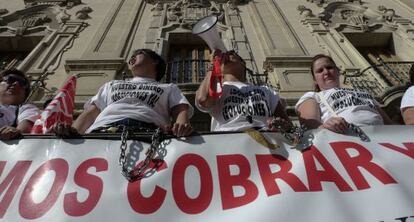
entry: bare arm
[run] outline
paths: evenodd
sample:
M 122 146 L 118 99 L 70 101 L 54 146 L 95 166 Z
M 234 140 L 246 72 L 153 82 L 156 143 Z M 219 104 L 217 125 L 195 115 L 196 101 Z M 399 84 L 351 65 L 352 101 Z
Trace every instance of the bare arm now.
M 32 121 L 26 120 L 21 121 L 17 126 L 16 129 L 20 131 L 22 133 L 29 133 L 34 124 Z
M 24 120 L 20 122 L 17 127 L 7 126 L 0 128 L 0 139 L 3 140 L 8 140 L 15 139 L 19 138 L 22 134 L 23 133 L 29 133 L 34 124 L 34 123 L 28 120 Z
M 211 71 L 209 71 L 206 75 L 206 76 L 200 85 L 197 91 L 196 92 L 196 103 L 197 103 L 203 108 L 210 108 L 214 105 L 217 98 L 211 97 L 209 95 L 209 87 L 211 75 Z
M 383 120 L 385 125 L 391 125 L 395 124 L 390 118 L 381 108 L 377 106 L 378 107 L 376 107 L 381 116 Z
M 280 101 L 279 101 L 275 109 L 274 114 L 275 117 L 279 117 L 284 119 L 290 122 L 291 122 L 286 112 L 286 110 L 284 106 L 282 105 Z
M 285 131 L 289 131 L 289 129 L 291 129 L 293 125 L 286 112 L 285 106 L 279 101 L 274 111 L 273 115 L 274 117 L 267 120 L 267 123 L 269 130 L 273 131 L 277 131 L 279 130 L 278 127 L 280 127 Z
M 414 125 L 414 107 L 407 107 L 402 110 L 402 114 L 404 121 L 406 125 Z
M 171 109 L 172 115 L 174 122 L 172 129 L 173 135 L 178 136 L 187 136 L 191 134 L 193 130 L 189 119 L 189 108 L 187 104 L 180 104 L 175 106 Z
M 100 113 L 100 109 L 94 104 L 92 104 L 88 106 L 86 110 L 81 114 L 79 116 L 76 120 L 72 125 L 72 127 L 76 129 L 80 134 L 84 134 L 87 129 L 93 124 L 96 118 Z
M 319 111 L 319 106 L 316 101 L 316 100 L 312 99 L 308 99 L 298 106 L 298 115 L 300 123 L 304 125 L 307 129 L 313 129 L 318 128 L 322 126 L 320 110 Z
M 298 108 L 299 121 L 304 124 L 306 128 L 310 129 L 323 128 L 328 129 L 334 132 L 343 133 L 347 130 L 349 126 L 345 119 L 341 117 L 332 117 L 323 123 L 322 123 L 321 119 L 321 115 L 318 103 L 313 99 L 308 99 L 301 104 Z

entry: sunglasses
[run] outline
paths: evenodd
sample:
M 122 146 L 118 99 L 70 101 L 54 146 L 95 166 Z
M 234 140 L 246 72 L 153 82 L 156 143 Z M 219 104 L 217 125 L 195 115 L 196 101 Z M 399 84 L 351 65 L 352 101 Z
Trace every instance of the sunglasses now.
M 6 84 L 11 85 L 16 82 L 21 86 L 25 88 L 29 88 L 29 84 L 26 79 L 21 78 L 13 76 L 8 76 L 4 77 L 2 81 L 8 83 Z

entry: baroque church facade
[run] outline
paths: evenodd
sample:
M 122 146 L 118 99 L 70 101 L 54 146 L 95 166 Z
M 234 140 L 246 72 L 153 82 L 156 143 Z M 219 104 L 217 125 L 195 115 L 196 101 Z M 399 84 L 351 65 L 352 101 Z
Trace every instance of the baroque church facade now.
M 191 33 L 192 26 L 201 18 L 211 15 L 217 16 L 219 21 L 216 27 L 226 47 L 236 51 L 247 61 L 248 79 L 252 84 L 268 84 L 286 98 L 288 114 L 295 120 L 294 104 L 305 92 L 313 90 L 314 85 L 310 70 L 311 59 L 315 54 L 322 53 L 332 56 L 341 70 L 341 85 L 367 91 L 376 97 L 385 111 L 397 122 L 401 122 L 399 103 L 408 84 L 410 72 L 414 72 L 414 1 L 410 0 L 265 0 L 79 0 L 20 0 L 14 1 L 0 0 L 3 4 L 0 8 L 0 69 L 15 67 L 27 73 L 32 81 L 33 91 L 30 100 L 40 106 L 46 100 L 52 97 L 70 75 L 77 75 L 76 104 L 78 114 L 83 108 L 83 104 L 98 91 L 99 87 L 107 81 L 129 77 L 126 62 L 135 48 L 149 48 L 159 53 L 168 63 L 167 74 L 162 81 L 176 83 L 193 104 L 194 94 L 209 67 L 208 61 L 210 50 L 203 40 Z M 196 129 L 208 131 L 210 120 L 208 115 L 196 111 L 192 121 Z

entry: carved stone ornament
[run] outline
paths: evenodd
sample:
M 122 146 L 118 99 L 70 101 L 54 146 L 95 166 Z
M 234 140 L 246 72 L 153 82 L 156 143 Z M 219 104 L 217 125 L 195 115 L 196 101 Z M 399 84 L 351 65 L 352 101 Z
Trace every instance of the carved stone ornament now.
M 306 0 L 309 2 L 317 4 L 319 6 L 321 6 L 328 1 L 330 0 Z
M 70 19 L 70 15 L 66 13 L 66 8 L 52 4 L 33 4 L 33 2 L 27 4 L 30 6 L 23 9 L 0 17 L 0 24 L 6 27 L 1 30 L 8 31 L 16 35 L 21 36 L 31 32 L 37 30 L 38 27 L 48 27 L 48 29 L 59 29 L 60 25 L 64 23 Z M 81 12 L 87 15 L 92 9 L 86 7 L 81 10 Z
M 162 3 L 157 3 L 152 7 L 151 11 L 162 11 L 163 9 L 164 8 Z
M 167 18 L 169 22 L 173 22 L 180 23 L 181 27 L 188 29 L 191 29 L 192 25 L 200 19 L 209 15 L 216 15 L 222 21 L 224 14 L 222 7 L 218 4 L 213 1 L 197 0 L 179 0 L 167 5 Z
M 368 31 L 369 29 L 367 19 L 363 14 L 363 13 L 359 11 L 349 10 L 342 10 L 341 13 L 341 17 L 348 22 L 353 25 L 361 28 L 363 32 L 364 31 Z
M 395 16 L 395 12 L 384 7 L 379 7 L 380 11 L 373 10 L 367 7 L 357 4 L 346 2 L 332 2 L 325 6 L 324 11 L 319 14 L 319 18 L 328 25 L 332 27 L 334 26 L 338 28 L 348 28 L 365 32 L 371 31 L 380 27 L 385 24 L 384 21 L 392 21 Z M 394 26 L 388 23 L 387 25 Z
M 300 11 L 300 13 L 303 17 L 308 18 L 310 18 L 315 17 L 315 16 L 312 11 L 312 10 L 308 8 L 303 5 L 299 5 L 297 8 L 298 11 Z
M 37 5 L 53 5 L 64 6 L 69 9 L 73 7 L 82 3 L 81 0 L 24 0 L 26 7 L 31 7 Z
M 6 9 L 0 9 L 0 16 L 4 15 L 10 12 Z
M 58 22 L 58 23 L 62 24 L 68 22 L 66 21 L 70 20 L 70 15 L 68 14 L 67 13 L 65 9 L 63 9 L 63 10 L 59 12 L 56 16 L 56 18 Z
M 89 13 L 91 13 L 93 11 L 92 8 L 88 7 L 83 7 L 82 9 L 76 12 L 76 18 L 83 20 L 89 19 L 90 18 Z
M 381 13 L 382 11 L 382 16 L 383 20 L 390 22 L 392 22 L 395 16 L 395 10 L 393 9 L 389 9 L 382 5 L 381 5 L 377 7 L 379 8 L 378 9 Z
M 35 13 L 31 14 L 27 14 L 21 17 L 22 23 L 22 27 L 28 28 L 32 28 L 32 27 L 44 25 L 46 23 L 50 22 L 51 20 L 47 15 L 40 13 Z
M 317 6 L 322 7 L 334 2 L 342 2 L 353 3 L 357 3 L 362 4 L 362 0 L 307 0 L 307 2 L 315 3 Z

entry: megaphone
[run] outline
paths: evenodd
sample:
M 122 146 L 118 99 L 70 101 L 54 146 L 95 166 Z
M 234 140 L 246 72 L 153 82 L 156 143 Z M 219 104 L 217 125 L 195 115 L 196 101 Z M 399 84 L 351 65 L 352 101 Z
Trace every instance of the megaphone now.
M 215 26 L 217 25 L 218 20 L 217 16 L 209 16 L 200 20 L 193 26 L 192 31 L 193 34 L 197 35 L 203 39 L 207 44 L 212 51 L 219 49 L 222 52 L 226 52 L 227 50 L 225 46 L 223 41 L 221 39 L 217 30 Z
M 221 39 L 217 30 L 215 26 L 216 26 L 218 19 L 216 16 L 209 16 L 200 20 L 193 26 L 192 33 L 201 37 L 207 44 L 212 51 L 219 50 L 223 53 L 227 51 L 226 47 Z M 209 89 L 209 96 L 217 98 L 221 97 L 222 93 L 222 85 L 223 77 L 221 71 L 221 56 L 216 56 L 213 60 L 213 68 L 211 73 Z

